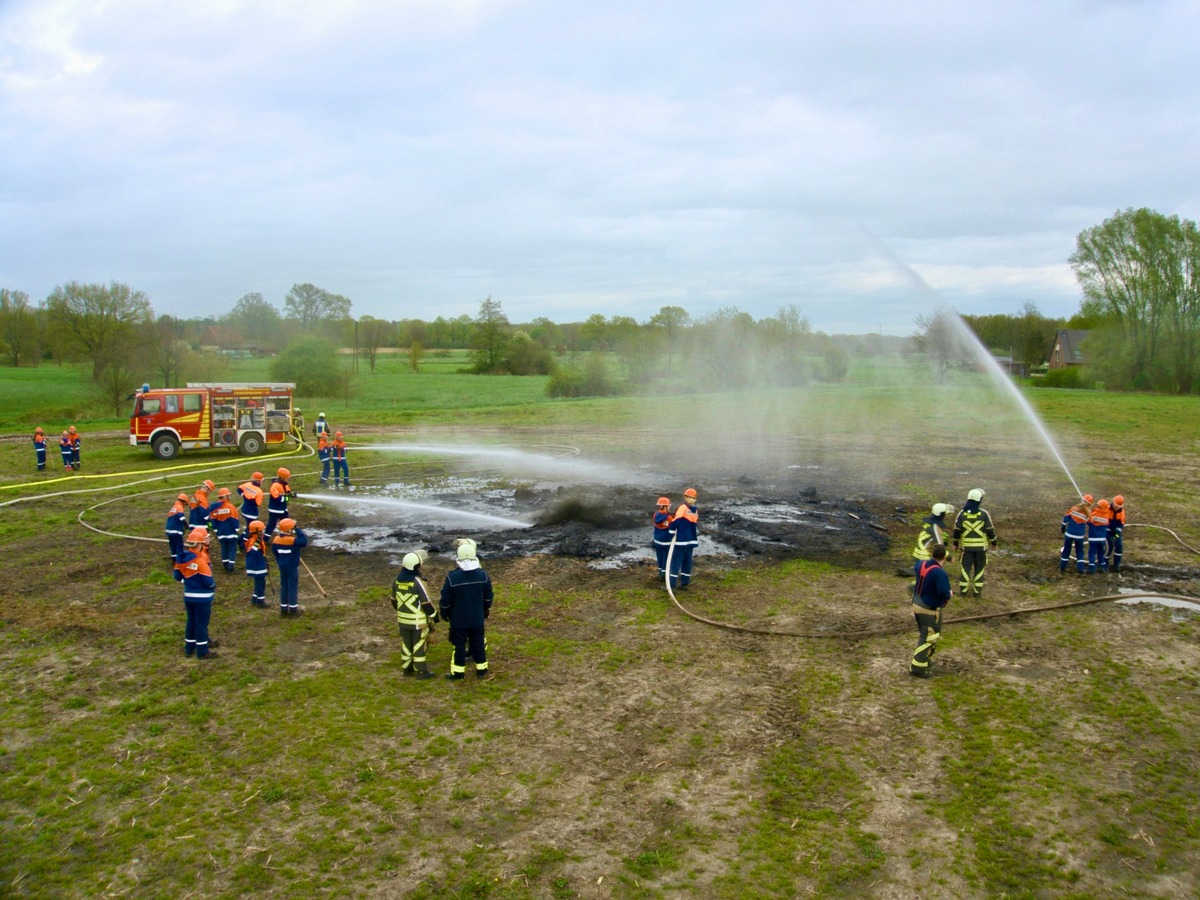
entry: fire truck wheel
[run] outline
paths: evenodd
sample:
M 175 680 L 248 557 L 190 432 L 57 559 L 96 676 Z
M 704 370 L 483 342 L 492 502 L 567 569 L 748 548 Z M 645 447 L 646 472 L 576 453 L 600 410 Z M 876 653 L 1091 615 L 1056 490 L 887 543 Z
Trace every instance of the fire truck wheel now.
M 154 439 L 152 446 L 153 452 L 156 457 L 162 460 L 171 460 L 178 456 L 180 448 L 179 441 L 170 435 L 163 435 Z
M 263 439 L 260 434 L 252 433 L 242 435 L 239 445 L 241 455 L 253 456 L 259 454 L 263 451 L 264 445 Z

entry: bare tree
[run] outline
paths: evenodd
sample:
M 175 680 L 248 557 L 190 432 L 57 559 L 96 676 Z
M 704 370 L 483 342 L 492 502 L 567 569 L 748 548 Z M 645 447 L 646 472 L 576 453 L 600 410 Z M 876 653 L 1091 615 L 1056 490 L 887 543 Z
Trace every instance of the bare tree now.
M 12 366 L 17 367 L 23 364 L 36 364 L 40 353 L 40 330 L 37 316 L 29 306 L 28 297 L 25 292 L 0 289 L 0 350 Z
M 48 323 L 56 345 L 64 356 L 81 356 L 93 362 L 93 379 L 98 379 L 103 368 L 110 363 L 119 349 L 131 343 L 138 328 L 147 324 L 153 318 L 148 296 L 123 284 L 113 282 L 107 286 L 70 282 L 56 288 L 46 300 Z

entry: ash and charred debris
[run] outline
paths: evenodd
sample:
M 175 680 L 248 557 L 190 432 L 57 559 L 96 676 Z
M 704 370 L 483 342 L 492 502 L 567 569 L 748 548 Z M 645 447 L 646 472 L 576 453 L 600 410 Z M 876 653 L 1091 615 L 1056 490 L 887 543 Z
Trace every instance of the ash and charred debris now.
M 700 496 L 700 527 L 702 540 L 713 542 L 710 552 L 775 559 L 801 558 L 846 564 L 869 565 L 886 557 L 889 544 L 889 526 L 861 500 L 821 499 L 813 487 L 776 494 L 762 484 L 747 485 L 739 480 L 738 486 L 721 491 L 710 488 Z M 614 487 L 586 493 L 575 490 L 522 488 L 513 494 L 516 512 L 535 523 L 528 529 L 492 529 L 476 534 L 482 556 L 500 559 L 540 553 L 589 560 L 615 558 L 644 546 L 650 554 L 651 519 L 655 498 L 640 487 Z M 470 529 L 456 531 L 402 528 L 390 533 L 400 543 L 417 543 L 434 553 L 449 552 L 454 539 L 466 535 Z

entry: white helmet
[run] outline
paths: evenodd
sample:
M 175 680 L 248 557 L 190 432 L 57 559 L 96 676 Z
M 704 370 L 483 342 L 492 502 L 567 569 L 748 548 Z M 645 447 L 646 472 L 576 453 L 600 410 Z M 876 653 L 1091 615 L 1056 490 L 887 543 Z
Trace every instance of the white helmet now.
M 932 516 L 940 516 L 949 512 L 952 508 L 949 504 L 943 503 L 934 503 L 931 509 Z
M 402 564 L 404 568 L 413 571 L 427 559 L 427 553 L 421 549 L 417 551 L 408 553 L 403 557 Z
M 476 544 L 472 539 L 460 539 L 457 551 L 457 556 L 458 560 L 473 560 L 477 559 Z
M 976 488 L 969 491 L 967 495 L 967 499 L 973 501 L 981 502 L 985 495 L 984 490 Z

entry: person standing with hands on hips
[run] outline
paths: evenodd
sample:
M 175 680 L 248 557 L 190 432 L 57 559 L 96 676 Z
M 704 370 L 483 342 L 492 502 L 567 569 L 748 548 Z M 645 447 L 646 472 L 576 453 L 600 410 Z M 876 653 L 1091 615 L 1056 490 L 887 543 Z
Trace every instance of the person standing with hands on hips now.
M 453 654 L 447 679 L 460 680 L 465 677 L 467 654 L 473 659 L 477 678 L 486 678 L 489 672 L 486 645 L 485 620 L 489 617 L 493 599 L 493 588 L 489 577 L 478 561 L 475 541 L 464 538 L 457 548 L 457 567 L 448 573 L 441 589 L 439 606 L 441 618 L 449 623 L 449 640 L 453 646 Z

